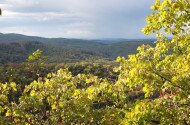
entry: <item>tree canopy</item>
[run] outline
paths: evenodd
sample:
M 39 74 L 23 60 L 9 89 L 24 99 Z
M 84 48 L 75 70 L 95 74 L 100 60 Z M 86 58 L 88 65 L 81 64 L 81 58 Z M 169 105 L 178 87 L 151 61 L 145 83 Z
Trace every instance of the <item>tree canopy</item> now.
M 130 55 L 128 60 L 119 57 L 118 60 L 121 64 L 119 68 L 120 74 L 119 81 L 126 86 L 127 89 L 132 90 L 140 86 L 145 93 L 145 99 L 136 102 L 133 108 L 130 108 L 130 112 L 126 113 L 126 123 L 131 124 L 143 124 L 158 123 L 163 125 L 174 124 L 190 124 L 190 59 L 190 5 L 190 1 L 186 0 L 165 0 L 161 2 L 161 0 L 156 0 L 155 4 L 150 8 L 154 10 L 151 15 L 146 18 L 147 24 L 142 31 L 146 34 L 155 33 L 157 37 L 156 47 L 146 46 L 142 46 L 138 47 L 139 52 L 135 55 Z M 160 92 L 160 97 L 155 99 L 149 99 L 156 92 Z

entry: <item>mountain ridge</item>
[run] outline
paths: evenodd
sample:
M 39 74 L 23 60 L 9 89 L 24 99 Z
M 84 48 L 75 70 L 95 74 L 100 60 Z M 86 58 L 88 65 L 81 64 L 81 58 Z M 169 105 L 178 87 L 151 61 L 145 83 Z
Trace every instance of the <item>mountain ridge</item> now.
M 0 34 L 0 63 L 14 62 L 19 63 L 25 61 L 25 60 L 29 54 L 38 49 L 42 50 L 45 56 L 48 56 L 50 62 L 56 63 L 69 62 L 77 62 L 83 60 L 87 60 L 108 59 L 113 60 L 118 56 L 123 56 L 127 58 L 128 54 L 133 54 L 137 52 L 136 49 L 139 46 L 143 44 L 148 44 L 153 45 L 152 41 L 126 41 L 111 42 L 107 41 L 107 43 L 94 40 L 75 39 L 59 38 L 47 38 L 32 36 L 28 36 L 20 34 Z
M 134 39 L 120 38 L 100 38 L 98 39 L 94 38 L 96 39 L 75 38 L 69 38 L 57 37 L 47 38 L 49 37 L 33 36 L 20 34 L 14 33 L 0 33 L 0 42 L 17 42 L 21 40 L 24 41 L 38 41 L 42 42 L 54 40 L 64 41 L 65 40 L 81 40 L 88 41 L 93 42 L 91 41 L 103 43 L 109 44 L 108 43 L 124 42 L 133 41 L 140 41 L 138 42 L 145 41 L 154 41 L 157 39 L 151 38 L 143 38 L 145 39 L 141 38 Z M 4 38 L 10 38 L 8 39 L 2 39 Z

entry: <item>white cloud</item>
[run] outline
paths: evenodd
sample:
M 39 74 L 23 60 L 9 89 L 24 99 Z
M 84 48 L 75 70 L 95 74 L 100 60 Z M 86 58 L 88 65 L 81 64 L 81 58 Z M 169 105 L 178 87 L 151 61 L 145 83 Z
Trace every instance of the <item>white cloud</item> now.
M 70 13 L 58 12 L 48 12 L 32 13 L 33 12 L 28 13 L 16 12 L 11 11 L 3 10 L 3 17 L 11 17 L 15 18 L 19 17 L 17 18 L 22 18 L 26 17 L 27 18 L 31 18 L 35 17 L 39 18 L 43 17 L 44 19 L 44 17 L 55 18 L 60 18 L 58 17 L 65 18 L 70 18 L 77 17 L 77 15 L 75 14 Z
M 0 30 L 2 32 L 10 31 L 19 33 L 23 32 L 27 32 L 26 30 L 31 30 L 27 33 L 31 33 L 42 36 L 46 36 L 79 37 L 124 37 L 129 38 L 144 37 L 140 30 L 145 24 L 145 18 L 150 12 L 149 7 L 155 0 L 0 0 L 0 6 L 3 10 L 3 15 L 0 20 L 0 26 L 4 28 Z M 9 28 L 13 26 L 15 28 Z M 19 29 L 23 29 L 20 32 Z
M 5 33 L 15 33 L 27 35 L 31 35 L 35 36 L 39 35 L 39 32 L 34 31 L 30 30 L 27 30 L 29 29 L 25 27 L 8 27 L 4 28 L 1 28 L 0 31 L 3 31 Z

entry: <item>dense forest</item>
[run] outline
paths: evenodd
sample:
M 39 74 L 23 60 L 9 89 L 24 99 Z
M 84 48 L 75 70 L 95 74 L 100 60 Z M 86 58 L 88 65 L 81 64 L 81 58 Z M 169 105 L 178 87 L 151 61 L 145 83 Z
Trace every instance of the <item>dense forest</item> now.
M 1 34 L 0 37 L 0 63 L 20 63 L 24 61 L 28 56 L 30 54 L 36 50 L 39 49 L 43 51 L 43 55 L 48 57 L 48 62 L 51 63 L 65 63 L 78 62 L 86 60 L 98 60 L 96 59 L 103 60 L 115 60 L 117 56 L 123 56 L 127 57 L 129 54 L 133 54 L 137 52 L 136 49 L 139 45 L 146 44 L 144 45 L 148 44 L 153 46 L 154 42 L 151 39 L 146 41 L 146 39 L 142 40 L 128 40 L 120 42 L 119 41 L 115 42 L 109 40 L 107 41 L 105 40 L 101 42 L 100 40 L 86 40 L 78 39 L 50 38 L 52 39 L 37 37 L 27 36 L 16 34 Z
M 147 24 L 142 30 L 143 33 L 148 34 L 155 33 L 157 38 L 155 42 L 142 40 L 132 41 L 111 42 L 74 39 L 52 39 L 46 38 L 25 36 L 16 34 L 1 34 L 0 39 L 0 124 L 11 125 L 18 125 L 22 124 L 35 125 L 132 125 L 190 125 L 190 28 L 190 0 L 156 0 L 155 4 L 151 6 L 153 13 L 146 18 Z M 117 57 L 116 62 L 113 60 Z

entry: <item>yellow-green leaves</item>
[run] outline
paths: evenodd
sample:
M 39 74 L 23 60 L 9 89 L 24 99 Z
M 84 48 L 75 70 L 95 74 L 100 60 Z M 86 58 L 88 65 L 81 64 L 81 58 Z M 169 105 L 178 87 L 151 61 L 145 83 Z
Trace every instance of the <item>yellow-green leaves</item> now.
M 156 46 L 152 47 L 145 45 L 137 48 L 139 52 L 135 55 L 130 55 L 128 60 L 121 62 L 121 58 L 119 58 L 120 65 L 119 68 L 120 70 L 119 81 L 126 84 L 127 87 L 132 91 L 138 90 L 144 92 L 145 96 L 141 101 L 140 106 L 138 103 L 131 109 L 131 113 L 125 115 L 130 116 L 126 119 L 125 124 L 154 124 L 153 120 L 161 124 L 190 124 L 189 113 L 190 109 L 189 105 L 190 99 L 188 98 L 190 94 L 190 85 L 189 81 L 190 77 L 190 54 L 190 39 L 189 41 L 190 33 L 190 28 L 188 25 L 190 22 L 190 1 L 186 0 L 156 0 L 155 4 L 150 8 L 153 9 L 153 13 L 146 18 L 147 24 L 142 30 L 145 34 L 156 33 L 157 37 Z M 171 38 L 167 38 L 166 34 L 170 34 Z M 151 106 L 151 108 L 145 106 L 147 105 Z M 185 109 L 187 112 L 182 113 Z M 156 98 L 154 100 L 151 98 Z
M 15 91 L 17 91 L 17 87 L 16 83 L 10 83 L 10 87 Z
M 154 33 L 159 31 L 162 29 L 164 29 L 165 33 L 175 35 L 181 33 L 185 33 L 186 28 L 189 23 L 190 18 L 188 14 L 189 12 L 190 6 L 189 1 L 185 0 L 165 0 L 162 2 L 159 1 L 161 0 L 156 0 L 155 4 L 152 6 L 151 7 L 155 12 L 151 15 L 146 18 L 148 24 L 147 25 L 142 31 L 146 34 Z
M 42 51 L 38 49 L 39 50 L 37 50 L 30 55 L 27 60 L 27 61 L 31 62 L 36 61 L 43 58 L 42 55 Z
M 31 96 L 35 96 L 35 90 L 32 90 L 30 93 Z

